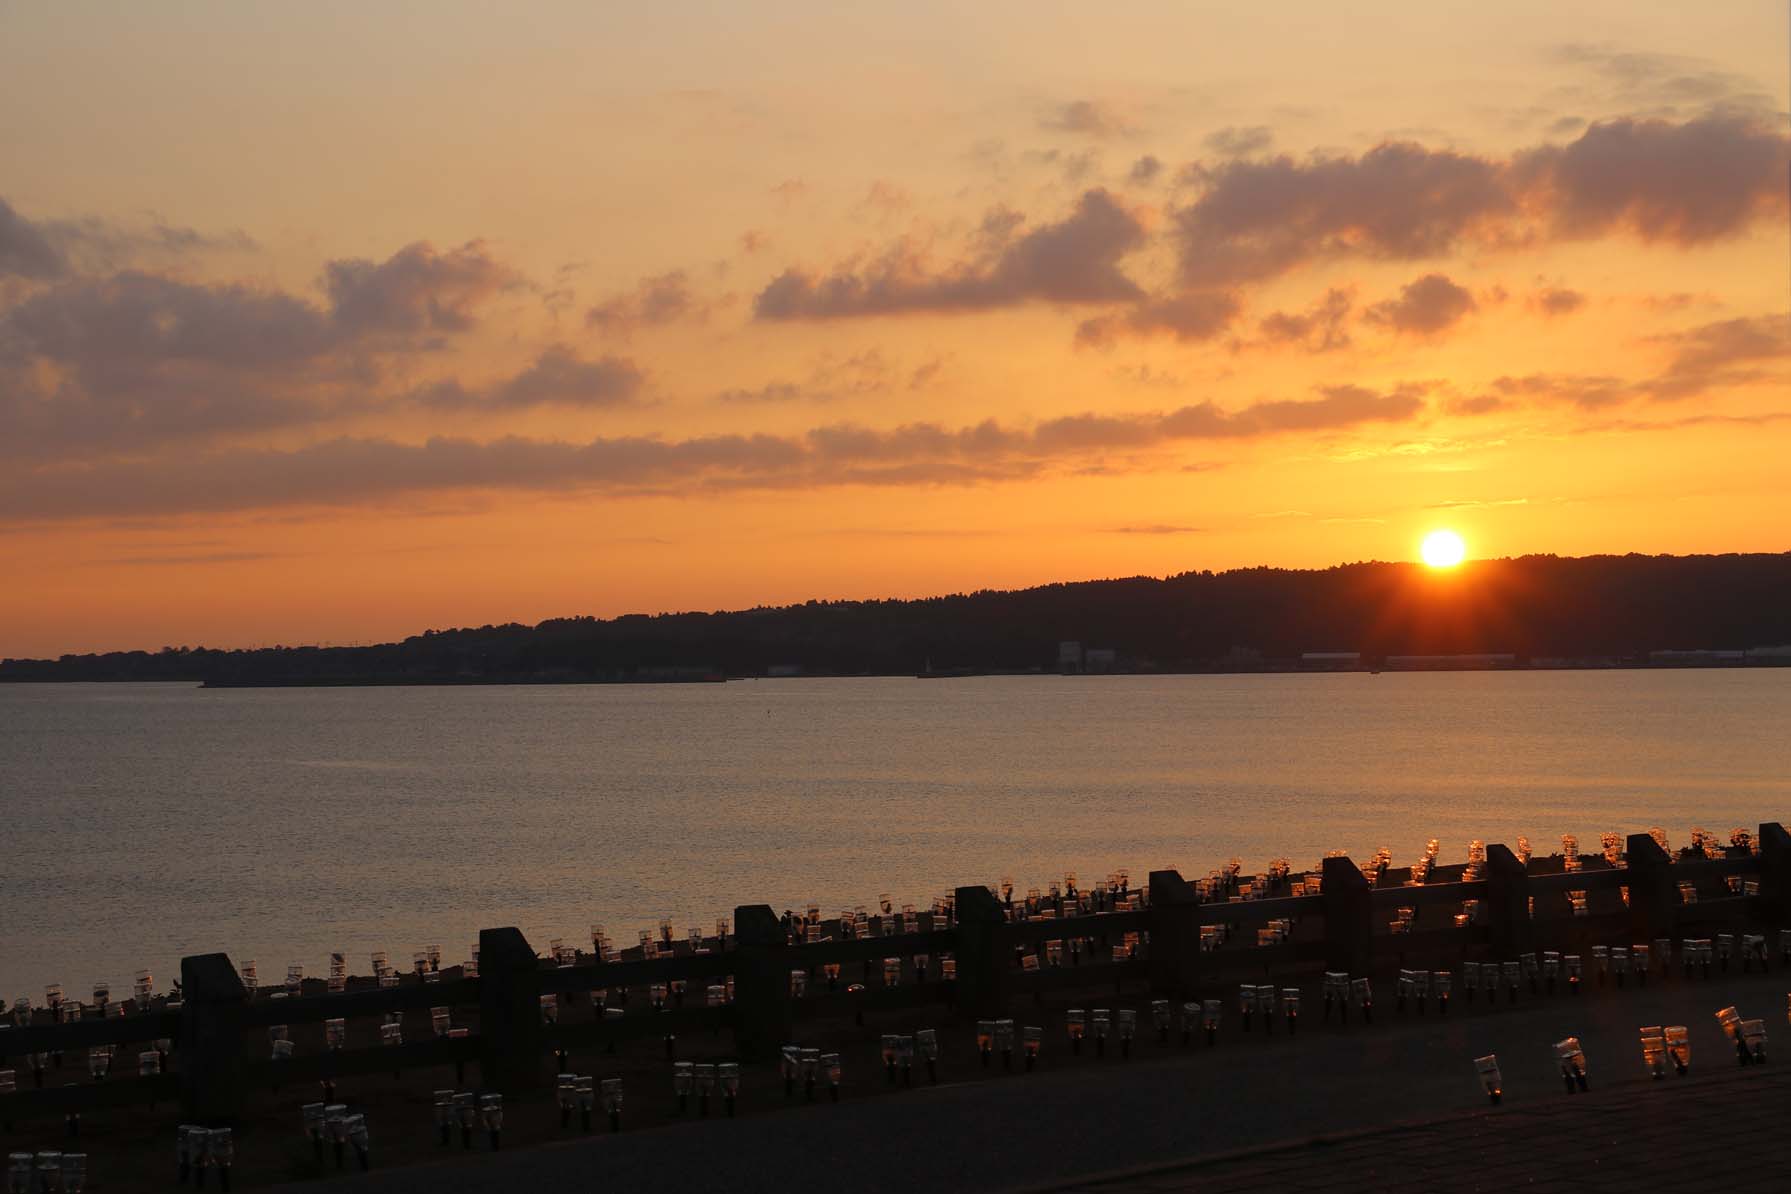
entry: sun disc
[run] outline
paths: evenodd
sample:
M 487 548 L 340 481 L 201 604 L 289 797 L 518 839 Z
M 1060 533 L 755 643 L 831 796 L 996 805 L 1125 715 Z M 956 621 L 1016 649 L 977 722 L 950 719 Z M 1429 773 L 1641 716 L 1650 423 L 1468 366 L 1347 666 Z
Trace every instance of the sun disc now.
M 1465 543 L 1460 535 L 1450 530 L 1436 530 L 1427 535 L 1421 543 L 1421 555 L 1424 563 L 1433 568 L 1449 568 L 1458 565 L 1464 560 L 1466 552 Z

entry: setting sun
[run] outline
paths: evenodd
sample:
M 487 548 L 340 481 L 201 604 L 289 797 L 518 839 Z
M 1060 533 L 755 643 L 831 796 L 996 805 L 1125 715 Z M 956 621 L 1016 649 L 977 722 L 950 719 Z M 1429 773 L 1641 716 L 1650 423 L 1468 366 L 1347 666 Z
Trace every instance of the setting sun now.
M 1449 568 L 1460 564 L 1465 557 L 1465 542 L 1459 534 L 1450 530 L 1437 530 L 1424 537 L 1421 547 L 1422 560 L 1429 566 L 1435 568 Z

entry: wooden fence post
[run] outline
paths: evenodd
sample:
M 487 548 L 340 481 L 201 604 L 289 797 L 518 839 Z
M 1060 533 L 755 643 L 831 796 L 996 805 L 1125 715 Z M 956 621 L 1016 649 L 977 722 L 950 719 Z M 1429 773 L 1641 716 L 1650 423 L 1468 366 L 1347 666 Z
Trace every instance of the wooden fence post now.
M 1758 839 L 1760 846 L 1760 897 L 1759 910 L 1763 919 L 1777 926 L 1791 926 L 1791 834 L 1778 822 L 1760 823 Z
M 1671 938 L 1675 933 L 1679 903 L 1679 896 L 1671 874 L 1672 860 L 1650 834 L 1628 834 L 1626 853 L 1630 916 L 1633 939 L 1639 942 L 1650 942 L 1657 938 Z M 1665 966 L 1671 959 L 1658 959 Z
M 1493 843 L 1486 848 L 1486 894 L 1484 902 L 1488 919 L 1489 941 L 1496 958 L 1511 959 L 1534 948 L 1534 929 L 1529 904 L 1530 891 L 1527 867 L 1502 843 Z
M 733 1009 L 735 1044 L 740 1057 L 747 1061 L 767 1061 L 777 1058 L 783 1045 L 791 1043 L 793 1020 L 790 990 L 791 952 L 783 923 L 768 904 L 737 906 L 734 913 L 735 947 L 728 955 L 733 961 L 735 988 Z
M 1170 998 L 1182 998 L 1190 995 L 1198 980 L 1200 937 L 1199 901 L 1196 888 L 1185 880 L 1176 869 L 1149 872 L 1150 905 L 1148 919 L 1150 934 L 1148 965 L 1152 989 L 1156 994 Z
M 1008 974 L 1014 963 L 1001 931 L 1007 922 L 1002 905 L 986 887 L 976 885 L 956 887 L 957 943 L 956 954 L 958 991 L 957 1006 L 960 1011 L 973 1017 L 998 1015 L 1004 1010 L 1009 983 Z
M 232 963 L 223 952 L 184 957 L 181 962 L 181 1007 L 179 1076 L 184 1113 L 200 1124 L 233 1119 L 238 1115 L 247 1097 L 244 1045 L 246 991 Z
M 1357 975 L 1367 975 L 1372 963 L 1373 911 L 1370 885 L 1358 866 L 1346 856 L 1324 858 L 1322 866 L 1322 895 L 1325 902 L 1325 965 L 1327 970 L 1342 971 Z
M 517 928 L 507 927 L 480 930 L 480 1071 L 482 1087 L 507 1094 L 527 1091 L 545 1085 L 543 1028 L 540 1009 L 541 967 L 535 952 Z

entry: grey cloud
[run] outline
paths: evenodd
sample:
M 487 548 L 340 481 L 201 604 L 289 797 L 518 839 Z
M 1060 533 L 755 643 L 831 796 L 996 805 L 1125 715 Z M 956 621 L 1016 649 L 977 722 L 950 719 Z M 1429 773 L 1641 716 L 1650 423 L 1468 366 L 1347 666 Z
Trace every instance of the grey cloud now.
M 61 254 L 39 228 L 19 214 L 4 199 L 0 197 L 0 278 L 11 276 L 33 279 L 48 279 L 60 276 L 67 266 Z
M 1129 535 L 1162 536 L 1205 533 L 1207 528 L 1191 525 L 1157 523 L 1149 524 L 1124 525 L 1110 528 L 1110 533 Z
M 979 310 L 1034 301 L 1065 303 L 1106 303 L 1141 299 L 1142 290 L 1118 267 L 1120 259 L 1142 245 L 1146 234 L 1140 221 L 1104 189 L 1086 191 L 1071 214 L 1060 222 L 1040 226 L 1006 241 L 993 258 L 965 262 L 931 273 L 907 244 L 898 244 L 869 267 L 840 266 L 820 277 L 791 268 L 772 280 L 754 300 L 755 317 L 762 320 L 828 319 L 925 311 L 941 312 Z
M 1133 183 L 1146 184 L 1154 181 L 1160 174 L 1164 164 L 1154 155 L 1146 154 L 1135 161 L 1129 171 L 1128 176 Z
M 1363 314 L 1366 320 L 1401 331 L 1422 335 L 1434 335 L 1457 323 L 1475 310 L 1477 305 L 1471 293 L 1441 274 L 1432 272 L 1403 287 L 1399 297 L 1374 304 Z
M 1450 399 L 1444 405 L 1444 409 L 1450 414 L 1470 416 L 1492 413 L 1511 408 L 1517 404 L 1503 396 L 1492 392 L 1478 395 Z
M 337 439 L 289 451 L 221 450 L 184 456 L 21 469 L 0 475 L 0 520 L 19 522 L 130 514 L 161 515 L 290 506 L 343 506 L 420 492 L 490 489 L 672 495 L 717 490 L 810 488 L 841 485 L 938 485 L 1021 478 L 1114 447 L 1167 447 L 1182 441 L 1236 439 L 1304 431 L 1336 431 L 1368 423 L 1408 421 L 1423 409 L 1419 387 L 1404 386 L 1385 393 L 1342 385 L 1323 389 L 1316 399 L 1268 401 L 1227 412 L 1207 402 L 1164 413 L 1074 416 L 1046 421 L 1029 430 L 1003 427 L 992 419 L 958 429 L 923 423 L 879 430 L 846 424 L 822 426 L 798 435 L 720 435 L 671 440 L 650 436 L 600 438 L 582 444 L 510 437 L 487 442 L 442 437 L 411 445 L 382 439 Z
M 1226 411 L 1207 401 L 1162 414 L 1150 416 L 1085 414 L 1054 419 L 1039 425 L 1033 436 L 1035 443 L 1055 450 L 1146 446 L 1175 440 L 1256 438 L 1290 432 L 1339 430 L 1367 423 L 1408 421 L 1423 411 L 1423 387 L 1408 383 L 1385 393 L 1353 385 L 1320 387 L 1320 398 L 1305 400 L 1274 400 L 1258 402 L 1235 411 Z
M 425 241 L 406 246 L 381 263 L 365 259 L 339 259 L 326 264 L 322 283 L 330 298 L 334 321 L 352 335 L 467 331 L 474 324 L 473 309 L 491 295 L 519 281 L 516 274 L 490 256 L 481 242 L 474 241 L 441 254 Z
M 1724 110 L 1687 121 L 1621 119 L 1595 123 L 1568 144 L 1535 147 L 1503 160 L 1427 148 L 1411 142 L 1387 142 L 1357 157 L 1319 154 L 1300 162 L 1286 155 L 1193 168 L 1184 176 L 1200 195 L 1173 215 L 1184 280 L 1205 285 L 1267 279 L 1310 262 L 1354 256 L 1385 260 L 1416 260 L 1441 256 L 1469 243 L 1496 247 L 1624 234 L 1646 241 L 1692 246 L 1743 233 L 1759 219 L 1782 213 L 1791 139 L 1759 114 Z
M 1263 318 L 1258 325 L 1259 333 L 1271 344 L 1299 343 L 1312 352 L 1328 352 L 1348 347 L 1352 341 L 1345 324 L 1353 308 L 1353 295 L 1348 289 L 1330 288 L 1323 297 L 1301 313 L 1274 312 Z
M 1774 105 L 1768 89 L 1754 79 L 1691 56 L 1645 51 L 1626 51 L 1607 44 L 1570 43 L 1557 47 L 1550 56 L 1557 62 L 1586 68 L 1606 88 L 1606 100 L 1632 110 L 1651 107 L 1670 114 L 1689 108 L 1693 110 L 1773 109 Z
M 1119 314 L 1086 319 L 1078 328 L 1076 338 L 1083 345 L 1103 346 L 1126 334 L 1146 336 L 1165 333 L 1182 342 L 1197 342 L 1213 338 L 1227 329 L 1239 310 L 1239 302 L 1234 295 L 1221 291 L 1196 291 L 1176 296 L 1148 299 Z
M 326 311 L 288 294 L 232 284 L 193 284 L 154 274 L 129 271 L 102 279 L 79 279 L 35 294 L 0 317 L 0 334 L 24 351 L 90 370 L 124 365 L 134 369 L 156 362 L 237 366 L 281 366 L 315 357 L 340 342 Z
M 855 353 L 842 359 L 826 353 L 816 362 L 805 382 L 775 380 L 755 388 L 729 388 L 716 396 L 719 401 L 730 403 L 770 404 L 796 401 L 823 402 L 881 392 L 894 386 L 899 371 L 875 348 Z M 936 372 L 939 363 L 935 361 L 930 363 Z
M 1234 161 L 1198 173 L 1205 193 L 1175 214 L 1183 277 L 1199 284 L 1267 279 L 1311 259 L 1353 255 L 1405 260 L 1441 255 L 1477 226 L 1512 212 L 1514 205 L 1493 162 L 1448 151 L 1432 151 L 1411 143 L 1388 143 L 1357 158 L 1319 156 L 1301 164 L 1286 155 L 1259 161 Z
M 1584 410 L 1599 410 L 1643 398 L 1655 401 L 1682 401 L 1724 386 L 1751 383 L 1772 376 L 1764 366 L 1791 358 L 1791 338 L 1786 315 L 1742 317 L 1708 324 L 1652 339 L 1670 350 L 1666 364 L 1654 374 L 1633 381 L 1607 375 L 1540 373 L 1496 378 L 1483 393 L 1460 398 L 1447 405 L 1452 413 L 1472 414 L 1512 408 L 1527 402 L 1568 405 Z
M 102 276 L 65 275 L 0 314 L 0 454 L 10 457 L 142 446 L 170 438 L 192 438 L 302 424 L 388 405 L 377 393 L 376 351 L 417 346 L 407 332 L 439 333 L 469 325 L 477 302 L 515 276 L 473 244 L 444 255 L 414 244 L 383 262 L 335 261 L 325 270 L 332 306 L 272 289 L 233 283 L 196 283 L 135 269 Z M 569 358 L 548 355 L 508 399 L 526 402 L 558 385 L 564 402 L 617 385 L 618 377 L 574 370 Z
M 1272 130 L 1268 126 L 1225 127 L 1208 135 L 1203 143 L 1214 154 L 1223 157 L 1244 157 L 1267 150 L 1272 146 L 1274 139 Z
M 1548 286 L 1541 288 L 1531 296 L 1531 305 L 1544 315 L 1553 317 L 1572 313 L 1582 308 L 1587 300 L 1584 294 L 1569 288 Z
M 1643 240 L 1691 246 L 1735 235 L 1764 213 L 1783 211 L 1791 143 L 1779 129 L 1751 116 L 1731 113 L 1707 116 L 1677 124 L 1662 120 L 1621 119 L 1594 124 L 1569 145 L 1537 148 L 1517 156 L 1512 165 L 1514 183 L 1544 210 L 1554 235 L 1565 238 L 1598 237 L 1622 230 Z
M 417 396 L 421 404 L 445 410 L 499 410 L 549 406 L 596 408 L 626 404 L 636 398 L 644 382 L 644 375 L 632 360 L 608 354 L 594 361 L 583 360 L 568 347 L 557 345 L 545 349 L 528 368 L 508 379 L 481 390 L 470 390 L 453 381 L 430 387 Z
M 1040 126 L 1048 130 L 1089 136 L 1104 139 L 1127 135 L 1135 131 L 1129 122 L 1111 106 L 1097 101 L 1078 100 L 1064 104 L 1041 117 Z
M 1669 401 L 1695 397 L 1715 387 L 1750 382 L 1765 376 L 1759 364 L 1791 357 L 1791 318 L 1784 315 L 1742 317 L 1705 324 L 1686 331 L 1656 338 L 1656 342 L 1670 346 L 1674 351 L 1665 369 L 1642 385 L 1652 399 Z
M 587 325 L 626 333 L 639 327 L 661 325 L 687 318 L 703 318 L 709 309 L 695 294 L 685 270 L 674 270 L 665 273 L 643 278 L 633 291 L 616 295 L 590 308 L 586 316 Z
M 1492 382 L 1488 393 L 1450 405 L 1458 413 L 1484 413 L 1518 405 L 1521 400 L 1539 400 L 1550 403 L 1563 403 L 1589 410 L 1615 405 L 1632 399 L 1637 391 L 1632 384 L 1612 376 L 1535 373 L 1522 376 L 1501 376 Z
M 114 270 L 141 258 L 158 255 L 188 256 L 210 250 L 239 250 L 253 248 L 255 243 L 240 231 L 217 236 L 151 218 L 146 225 L 129 225 L 95 217 L 29 221 L 0 197 L 0 278 L 11 276 L 37 281 L 56 280 L 72 274 Z
M 799 382 L 771 381 L 757 387 L 732 387 L 717 393 L 717 400 L 726 403 L 749 404 L 773 404 L 809 400 L 815 400 L 815 396 Z

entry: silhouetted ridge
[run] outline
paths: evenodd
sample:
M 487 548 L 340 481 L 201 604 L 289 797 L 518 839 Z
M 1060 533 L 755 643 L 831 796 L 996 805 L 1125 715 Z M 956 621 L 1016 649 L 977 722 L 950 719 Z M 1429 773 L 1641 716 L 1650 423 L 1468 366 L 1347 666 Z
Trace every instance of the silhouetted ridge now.
M 1312 572 L 1261 568 L 1085 582 L 907 600 L 837 601 L 729 612 L 552 619 L 531 627 L 516 624 L 427 632 L 401 642 L 369 647 L 285 647 L 224 651 L 184 648 L 0 662 L 0 680 L 198 680 L 221 684 L 410 683 L 689 680 L 799 672 L 837 674 L 1057 670 L 1060 642 L 1101 649 L 1101 666 L 1122 670 L 1230 670 L 1295 665 L 1308 652 L 1360 652 L 1365 667 L 1390 657 L 1499 653 L 1526 663 L 1560 659 L 1618 663 L 1647 662 L 1650 652 L 1694 649 L 1728 651 L 1791 643 L 1791 553 L 1711 556 L 1532 557 L 1478 562 L 1441 574 L 1412 564 L 1357 563 Z

